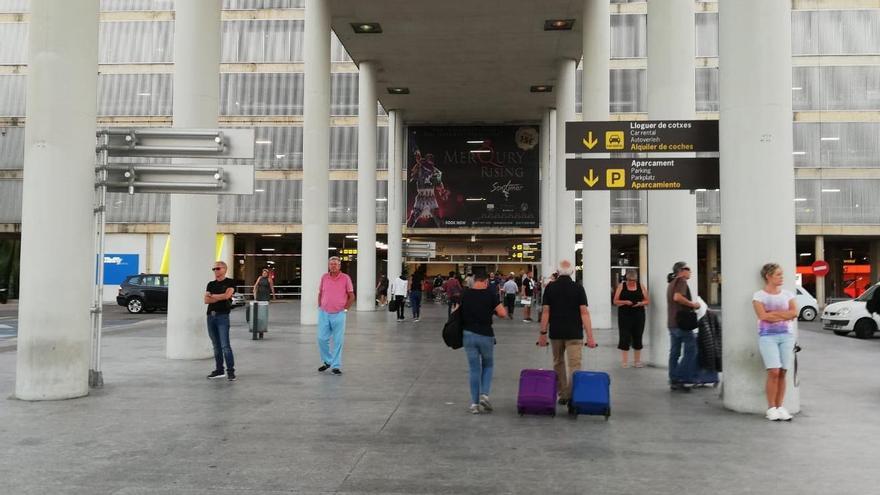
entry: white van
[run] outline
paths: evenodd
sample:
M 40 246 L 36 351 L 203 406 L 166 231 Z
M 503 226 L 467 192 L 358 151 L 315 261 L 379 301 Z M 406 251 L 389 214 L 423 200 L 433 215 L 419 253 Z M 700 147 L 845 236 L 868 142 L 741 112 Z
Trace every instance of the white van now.
M 857 298 L 828 305 L 822 315 L 823 329 L 831 330 L 838 335 L 846 335 L 854 331 L 858 338 L 866 339 L 872 337 L 880 325 L 880 316 L 869 314 L 865 307 L 867 302 L 878 288 L 880 284 L 876 284 Z
M 816 298 L 801 286 L 796 286 L 796 301 L 798 309 L 799 319 L 806 321 L 814 321 L 818 314 L 818 302 Z

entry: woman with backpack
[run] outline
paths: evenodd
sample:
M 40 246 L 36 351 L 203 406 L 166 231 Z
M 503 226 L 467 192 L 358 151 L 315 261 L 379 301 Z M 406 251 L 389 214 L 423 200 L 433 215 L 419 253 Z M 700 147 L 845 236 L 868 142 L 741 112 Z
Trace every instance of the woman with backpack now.
M 409 285 L 407 273 L 403 271 L 400 276 L 391 283 L 391 296 L 396 307 L 396 314 L 398 322 L 404 321 L 405 302 L 408 291 L 408 285 Z

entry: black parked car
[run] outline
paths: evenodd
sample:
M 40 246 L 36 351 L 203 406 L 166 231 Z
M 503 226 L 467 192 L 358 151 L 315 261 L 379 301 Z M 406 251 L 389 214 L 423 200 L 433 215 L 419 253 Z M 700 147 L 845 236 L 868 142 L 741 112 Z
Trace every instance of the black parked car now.
M 127 308 L 130 313 L 152 312 L 158 309 L 163 310 L 167 309 L 168 297 L 168 275 L 162 274 L 140 274 L 127 277 L 121 284 L 117 297 L 118 304 Z

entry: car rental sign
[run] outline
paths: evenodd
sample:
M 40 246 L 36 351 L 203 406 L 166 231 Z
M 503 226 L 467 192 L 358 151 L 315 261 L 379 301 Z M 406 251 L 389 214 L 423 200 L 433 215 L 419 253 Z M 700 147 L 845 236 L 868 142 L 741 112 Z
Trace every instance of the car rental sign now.
M 651 153 L 680 152 L 715 152 L 719 151 L 718 120 L 660 120 L 658 121 L 600 121 L 566 122 L 566 153 L 580 154 L 599 153 Z

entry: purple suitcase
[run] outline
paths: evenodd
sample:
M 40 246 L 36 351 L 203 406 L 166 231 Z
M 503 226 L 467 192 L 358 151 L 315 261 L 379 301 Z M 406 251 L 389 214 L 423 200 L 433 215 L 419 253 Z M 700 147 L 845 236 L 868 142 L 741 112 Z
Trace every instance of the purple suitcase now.
M 529 414 L 542 414 L 555 416 L 556 412 L 557 388 L 556 372 L 552 370 L 532 369 L 525 369 L 521 371 L 517 404 L 517 410 L 520 415 Z

